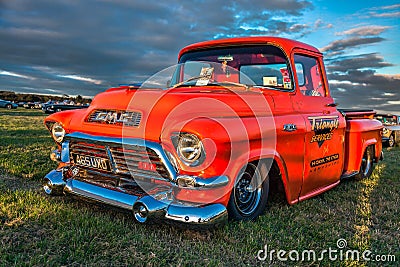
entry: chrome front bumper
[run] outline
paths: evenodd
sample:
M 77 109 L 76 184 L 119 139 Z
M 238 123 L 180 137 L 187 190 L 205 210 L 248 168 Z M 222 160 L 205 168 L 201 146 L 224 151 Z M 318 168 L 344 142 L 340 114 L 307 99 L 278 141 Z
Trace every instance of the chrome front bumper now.
M 152 195 L 137 196 L 121 192 L 98 186 L 70 178 L 71 179 L 64 179 L 62 169 L 52 171 L 45 176 L 45 180 L 44 189 L 47 194 L 51 195 L 68 194 L 110 205 L 132 211 L 135 218 L 138 222 L 143 223 L 156 219 L 166 219 L 175 222 L 188 224 L 198 226 L 202 225 L 211 226 L 222 224 L 226 222 L 228 217 L 226 207 L 221 204 L 211 204 L 200 206 L 195 206 L 189 203 L 184 203 L 175 201 L 170 191 L 163 192 Z

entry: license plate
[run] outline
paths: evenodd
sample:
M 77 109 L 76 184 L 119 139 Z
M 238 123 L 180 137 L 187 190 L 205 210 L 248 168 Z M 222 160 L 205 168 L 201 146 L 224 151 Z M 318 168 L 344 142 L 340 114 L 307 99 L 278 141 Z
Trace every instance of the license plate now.
M 111 171 L 111 166 L 109 160 L 105 158 L 91 156 L 85 155 L 73 154 L 73 157 L 75 164 L 79 166 L 91 168 L 106 171 Z

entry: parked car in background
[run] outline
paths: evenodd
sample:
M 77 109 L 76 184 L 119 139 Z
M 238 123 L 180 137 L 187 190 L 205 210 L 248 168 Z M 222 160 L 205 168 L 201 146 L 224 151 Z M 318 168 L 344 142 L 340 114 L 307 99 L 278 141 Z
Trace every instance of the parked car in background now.
M 27 109 L 38 109 L 42 108 L 42 104 L 39 102 L 28 102 L 24 104 L 23 107 Z
M 62 102 L 50 101 L 47 102 L 42 105 L 42 111 L 48 114 L 52 114 L 53 113 L 62 111 L 67 110 L 80 109 L 87 108 L 88 106 L 88 104 L 76 104 L 72 101 L 69 101 L 67 100 Z
M 0 107 L 2 108 L 11 109 L 15 109 L 19 106 L 18 105 L 14 103 L 9 101 L 3 100 L 0 99 Z
M 382 142 L 389 147 L 393 147 L 394 146 L 400 142 L 400 120 L 398 115 L 386 114 L 376 114 L 375 117 L 377 120 L 381 121 L 384 126 L 383 133 Z

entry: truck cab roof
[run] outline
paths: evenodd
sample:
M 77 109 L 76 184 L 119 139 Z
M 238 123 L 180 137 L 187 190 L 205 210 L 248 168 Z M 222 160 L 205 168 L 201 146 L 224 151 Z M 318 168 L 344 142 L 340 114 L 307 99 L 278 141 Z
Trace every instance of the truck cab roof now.
M 286 38 L 276 37 L 262 36 L 264 37 L 242 37 L 222 39 L 201 42 L 192 44 L 185 47 L 181 50 L 179 54 L 179 58 L 185 53 L 191 51 L 200 50 L 204 50 L 213 47 L 241 46 L 246 45 L 271 44 L 282 48 L 286 53 L 290 53 L 293 49 L 298 48 L 304 49 L 315 53 L 322 54 L 318 49 L 312 46 L 298 41 L 292 40 Z

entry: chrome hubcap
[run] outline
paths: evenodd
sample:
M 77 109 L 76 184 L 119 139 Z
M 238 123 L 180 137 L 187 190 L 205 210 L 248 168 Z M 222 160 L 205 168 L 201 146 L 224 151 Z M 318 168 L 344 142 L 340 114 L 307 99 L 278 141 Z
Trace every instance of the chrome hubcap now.
M 243 215 L 247 216 L 252 214 L 257 208 L 261 198 L 262 192 L 261 184 L 258 183 L 261 181 L 261 176 L 254 165 L 250 165 L 242 175 L 237 182 L 233 191 L 234 195 L 235 204 L 239 212 Z
M 364 176 L 366 176 L 369 172 L 372 164 L 372 158 L 371 154 L 370 149 L 367 149 L 364 156 L 362 160 L 362 168 Z

